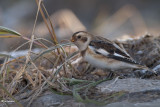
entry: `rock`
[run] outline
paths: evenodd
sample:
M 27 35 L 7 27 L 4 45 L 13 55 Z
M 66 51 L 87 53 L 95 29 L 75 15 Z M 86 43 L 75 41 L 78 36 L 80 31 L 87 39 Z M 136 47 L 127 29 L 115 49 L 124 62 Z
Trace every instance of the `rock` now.
M 109 102 L 111 103 L 103 107 L 152 107 L 159 107 L 160 97 L 160 80 L 150 80 L 135 78 L 128 78 L 126 79 L 120 79 L 108 81 L 102 83 L 97 86 L 97 87 L 99 91 L 104 93 L 105 94 L 111 93 L 115 93 L 124 91 L 123 95 L 114 98 Z M 115 99 L 116 98 L 116 101 Z
M 35 100 L 32 102 L 31 107 L 53 107 L 63 105 L 66 100 L 69 100 L 73 97 L 66 95 L 61 95 L 55 94 L 51 92 L 49 93 L 48 93 L 45 95 L 43 95 L 39 97 Z
M 136 104 L 132 103 L 126 101 L 113 103 L 111 104 L 109 104 L 103 107 L 159 107 L 160 101 L 160 99 L 159 99 L 157 100 L 156 100 L 152 102 L 138 103 L 134 103 Z
M 126 79 L 117 79 L 116 81 L 114 80 L 104 82 L 98 85 L 97 87 L 101 92 L 108 93 L 113 92 L 126 91 L 130 93 L 137 92 L 139 92 L 149 90 L 160 90 L 160 80 L 150 80 L 135 78 L 128 78 Z

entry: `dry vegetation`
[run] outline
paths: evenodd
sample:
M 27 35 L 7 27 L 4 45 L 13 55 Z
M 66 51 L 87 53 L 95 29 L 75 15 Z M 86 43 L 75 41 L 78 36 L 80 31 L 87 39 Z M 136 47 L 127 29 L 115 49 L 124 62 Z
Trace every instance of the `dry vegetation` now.
M 43 3 L 41 0 L 36 0 L 38 8 L 36 17 L 35 22 L 33 28 L 32 34 L 30 39 L 26 37 L 20 36 L 24 39 L 29 41 L 25 43 L 18 47 L 13 51 L 16 51 L 25 45 L 28 44 L 30 45 L 28 52 L 29 53 L 24 56 L 23 56 L 16 58 L 11 57 L 13 56 L 2 55 L 6 57 L 2 65 L 1 63 L 0 80 L 0 93 L 2 93 L 0 97 L 1 100 L 6 101 L 12 101 L 16 102 L 18 106 L 22 106 L 23 105 L 18 102 L 24 100 L 26 101 L 24 102 L 28 102 L 29 107 L 33 100 L 37 98 L 43 91 L 50 89 L 54 90 L 57 92 L 71 94 L 69 95 L 75 94 L 75 97 L 80 98 L 76 92 L 80 89 L 76 88 L 72 88 L 74 89 L 73 91 L 70 87 L 74 84 L 83 83 L 92 83 L 91 86 L 95 82 L 91 81 L 75 79 L 72 79 L 72 77 L 80 75 L 80 74 L 71 63 L 73 61 L 69 61 L 79 54 L 76 48 L 71 48 L 72 43 L 58 43 L 51 20 Z M 40 14 L 41 12 L 42 17 L 49 32 L 51 36 L 53 43 L 52 43 L 45 39 L 41 38 L 36 38 L 34 34 L 37 20 L 39 12 Z M 32 50 L 33 44 L 35 44 L 42 48 L 46 49 L 45 50 L 38 53 L 34 53 Z M 44 41 L 49 43 L 54 46 L 52 48 L 48 48 L 43 42 Z M 11 32 L 8 29 L 8 33 L 17 35 L 19 33 Z M 7 38 L 11 36 L 4 36 Z M 13 37 L 18 37 L 16 36 L 12 36 Z M 7 102 L 3 102 L 6 103 L 7 105 Z M 48 18 L 49 20 L 46 19 Z

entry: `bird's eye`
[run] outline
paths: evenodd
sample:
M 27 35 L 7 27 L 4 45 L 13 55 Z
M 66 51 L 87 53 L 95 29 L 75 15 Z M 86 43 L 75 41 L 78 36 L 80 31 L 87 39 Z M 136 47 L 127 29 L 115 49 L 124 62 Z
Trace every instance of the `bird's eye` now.
M 80 36 L 76 37 L 79 39 L 82 37 Z

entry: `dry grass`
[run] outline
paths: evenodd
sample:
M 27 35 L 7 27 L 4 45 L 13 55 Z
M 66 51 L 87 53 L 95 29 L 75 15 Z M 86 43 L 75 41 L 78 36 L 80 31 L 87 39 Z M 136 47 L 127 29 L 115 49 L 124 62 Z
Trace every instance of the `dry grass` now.
M 20 46 L 16 49 L 14 50 L 16 51 L 25 45 L 29 43 L 30 47 L 26 56 L 18 57 L 20 58 L 13 59 L 6 57 L 5 61 L 1 66 L 1 75 L 0 83 L 3 85 L 0 85 L 1 89 L 0 92 L 2 93 L 0 97 L 2 99 L 7 101 L 8 100 L 13 100 L 19 105 L 17 106 L 22 106 L 13 96 L 24 94 L 26 90 L 29 90 L 29 94 L 26 95 L 28 96 L 24 96 L 22 98 L 18 98 L 16 99 L 21 100 L 25 97 L 29 103 L 28 102 L 28 107 L 36 97 L 41 94 L 42 91 L 50 86 L 53 86 L 54 88 L 58 87 L 56 83 L 59 78 L 71 76 L 71 74 L 69 74 L 65 73 L 69 70 L 73 70 L 73 68 L 67 58 L 68 58 L 68 54 L 64 48 L 64 46 L 68 46 L 72 45 L 70 43 L 66 44 L 65 43 L 61 44 L 59 44 L 57 40 L 55 35 L 53 26 L 50 20 L 49 16 L 42 1 L 40 0 L 36 0 L 38 8 L 36 17 L 31 37 L 30 39 L 23 37 L 21 37 L 28 40 L 28 41 Z M 35 38 L 34 33 L 39 12 L 39 10 L 49 31 L 54 44 L 50 43 L 53 45 L 53 48 L 49 48 L 40 40 L 48 41 L 42 38 Z M 38 54 L 33 53 L 32 50 L 33 44 L 35 44 L 41 46 L 41 48 L 45 48 L 47 49 Z M 42 67 L 40 63 L 44 61 L 44 60 L 50 62 L 50 66 L 54 66 L 49 68 L 45 67 Z M 48 19 L 49 19 L 48 23 L 47 20 L 44 14 L 46 14 Z M 49 56 L 44 56 L 44 54 L 50 55 Z M 50 60 L 51 57 L 54 60 Z M 48 69 L 54 69 L 50 71 Z M 60 63 L 63 62 L 65 63 Z
M 47 11 L 42 1 L 40 0 L 36 0 L 37 5 L 38 7 L 34 25 L 33 27 L 32 34 L 30 39 L 26 37 L 20 36 L 24 39 L 29 41 L 23 44 L 16 48 L 13 52 L 17 51 L 24 46 L 28 44 L 29 44 L 29 48 L 28 53 L 24 56 L 23 56 L 16 58 L 12 58 L 11 56 L 3 55 L 5 58 L 5 60 L 3 64 L 1 64 L 0 79 L 0 93 L 2 93 L 0 97 L 0 99 L 4 100 L 5 101 L 10 101 L 12 100 L 16 102 L 18 106 L 22 107 L 22 104 L 19 103 L 19 101 L 25 100 L 25 102 L 28 102 L 28 107 L 30 106 L 34 99 L 35 99 L 45 90 L 50 88 L 50 87 L 58 92 L 65 93 L 65 92 L 69 93 L 73 93 L 73 91 L 69 88 L 70 87 L 66 84 L 74 82 L 77 83 L 75 84 L 85 82 L 82 80 L 76 80 L 68 79 L 80 74 L 72 65 L 71 63 L 73 58 L 77 56 L 79 52 L 71 46 L 73 44 L 67 42 L 63 43 L 58 43 L 54 30 L 53 26 Z M 34 34 L 39 13 L 41 13 L 41 15 L 49 32 L 52 39 L 53 43 L 43 38 L 35 38 Z M 33 44 L 39 46 L 43 49 L 42 51 L 38 53 L 34 53 L 32 50 Z M 44 41 L 51 44 L 52 46 L 53 47 L 49 48 L 42 42 Z M 5 36 L 7 38 L 11 36 Z M 49 22 L 46 20 L 49 19 Z M 86 79 L 87 83 L 89 82 Z M 72 80 L 72 82 L 68 81 Z

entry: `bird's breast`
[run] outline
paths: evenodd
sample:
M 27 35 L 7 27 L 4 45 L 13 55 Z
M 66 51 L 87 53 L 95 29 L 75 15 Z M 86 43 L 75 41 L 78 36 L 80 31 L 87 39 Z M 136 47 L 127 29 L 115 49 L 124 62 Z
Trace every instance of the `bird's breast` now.
M 84 61 L 85 60 L 91 64 L 92 65 L 96 67 L 104 69 L 105 68 L 108 66 L 108 61 L 110 60 L 106 61 L 107 59 L 107 58 L 101 55 L 96 53 L 92 50 L 91 49 L 87 49 L 83 57 L 84 57 Z

